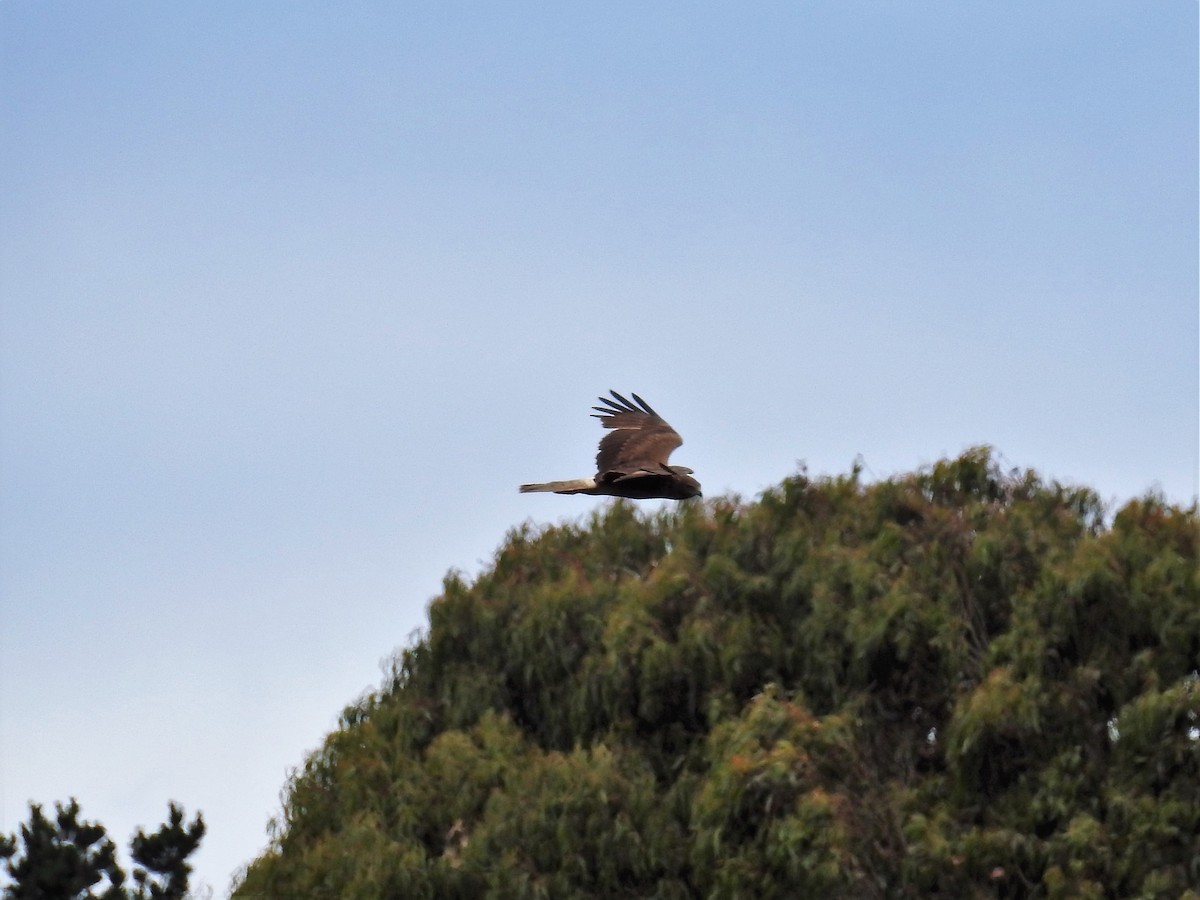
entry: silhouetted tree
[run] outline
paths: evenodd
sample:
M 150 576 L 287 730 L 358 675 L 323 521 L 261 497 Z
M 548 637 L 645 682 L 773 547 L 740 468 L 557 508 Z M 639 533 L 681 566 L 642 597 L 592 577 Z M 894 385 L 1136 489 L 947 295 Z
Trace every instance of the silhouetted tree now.
M 132 858 L 142 867 L 134 871 L 135 890 L 125 888 L 126 876 L 116 859 L 116 849 L 102 825 L 79 820 L 80 805 L 72 798 L 66 806 L 56 802 L 55 820 L 46 819 L 40 804 L 30 804 L 30 822 L 22 825 L 17 836 L 0 836 L 0 858 L 5 859 L 4 870 L 12 883 L 5 885 L 3 896 L 9 900 L 161 900 L 181 900 L 187 893 L 190 868 L 185 861 L 197 848 L 206 830 L 200 814 L 185 828 L 183 809 L 172 802 L 169 807 L 169 822 L 148 838 L 140 829 L 131 843 Z
M 130 849 L 132 858 L 141 868 L 134 868 L 133 877 L 139 888 L 132 896 L 140 900 L 178 900 L 186 895 L 191 868 L 186 861 L 198 847 L 207 829 L 199 813 L 189 825 L 185 825 L 183 808 L 170 803 L 168 821 L 149 837 L 140 828 L 131 841 Z

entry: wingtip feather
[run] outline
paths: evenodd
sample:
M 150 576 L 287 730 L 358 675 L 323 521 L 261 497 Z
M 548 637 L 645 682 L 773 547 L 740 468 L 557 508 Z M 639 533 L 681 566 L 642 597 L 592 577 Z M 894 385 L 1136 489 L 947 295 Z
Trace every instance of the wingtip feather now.
M 632 393 L 633 398 L 642 408 L 647 414 L 657 416 L 657 414 L 637 393 Z

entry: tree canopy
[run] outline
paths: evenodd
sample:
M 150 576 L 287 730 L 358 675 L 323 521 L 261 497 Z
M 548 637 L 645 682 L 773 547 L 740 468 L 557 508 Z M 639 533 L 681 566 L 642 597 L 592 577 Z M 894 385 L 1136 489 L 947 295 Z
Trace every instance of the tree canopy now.
M 242 873 L 236 898 L 524 897 L 1200 897 L 1200 588 L 1196 505 L 1184 510 L 1150 494 L 1108 514 L 1093 490 L 1045 481 L 1033 472 L 1003 471 L 985 447 L 908 475 L 867 483 L 859 472 L 814 480 L 801 470 L 751 503 L 726 497 L 646 514 L 617 501 L 582 522 L 514 529 L 489 567 L 471 583 L 453 572 L 430 607 L 428 630 L 396 655 L 383 686 L 344 710 L 338 727 L 289 780 L 268 849 Z

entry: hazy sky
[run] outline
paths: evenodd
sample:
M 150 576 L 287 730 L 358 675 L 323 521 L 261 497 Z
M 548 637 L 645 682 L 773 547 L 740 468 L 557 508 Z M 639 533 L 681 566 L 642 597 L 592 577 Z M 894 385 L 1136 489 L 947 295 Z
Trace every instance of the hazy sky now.
M 686 437 L 673 461 L 693 467 L 709 496 L 732 491 L 749 498 L 806 463 L 813 474 L 846 472 L 859 454 L 873 478 L 913 469 L 982 442 L 994 445 L 1008 463 L 1093 487 L 1114 502 L 1156 489 L 1185 504 L 1198 493 L 1197 7 L 1194 2 L 463 3 L 2 1 L 0 33 L 0 831 L 15 831 L 32 801 L 77 799 L 123 846 L 135 825 L 157 826 L 171 798 L 205 814 L 210 831 L 197 858 L 198 875 L 223 897 L 231 871 L 258 853 L 287 775 L 335 724 L 340 709 L 380 681 L 380 661 L 411 639 L 448 569 L 478 572 L 514 525 L 580 515 L 606 500 L 517 494 L 517 483 L 590 475 L 599 428 L 588 407 L 607 388 L 641 393 Z

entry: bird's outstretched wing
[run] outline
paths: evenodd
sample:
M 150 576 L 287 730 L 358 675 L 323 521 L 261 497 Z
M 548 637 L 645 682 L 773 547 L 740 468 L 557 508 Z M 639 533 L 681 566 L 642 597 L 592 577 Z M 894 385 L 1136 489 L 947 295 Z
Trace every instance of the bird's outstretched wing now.
M 604 427 L 612 431 L 601 440 L 596 460 L 598 473 L 615 472 L 631 473 L 643 469 L 656 470 L 666 467 L 670 454 L 683 443 L 681 436 L 644 401 L 636 393 L 632 394 L 634 403 L 615 391 L 610 391 L 612 398 L 599 397 L 602 406 L 594 406 L 595 414 Z

